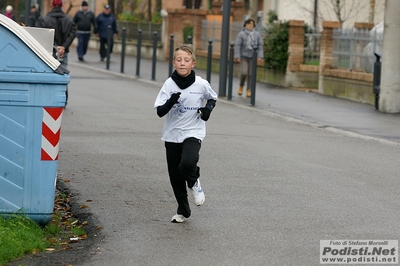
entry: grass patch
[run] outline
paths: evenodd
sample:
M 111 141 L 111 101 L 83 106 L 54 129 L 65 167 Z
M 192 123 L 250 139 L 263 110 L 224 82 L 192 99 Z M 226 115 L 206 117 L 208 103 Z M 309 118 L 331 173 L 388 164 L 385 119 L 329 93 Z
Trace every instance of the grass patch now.
M 70 205 L 71 195 L 63 193 L 56 193 L 53 215 L 51 221 L 46 226 L 42 227 L 22 213 L 18 213 L 8 216 L 0 216 L 0 266 L 6 265 L 10 261 L 20 258 L 27 254 L 34 255 L 40 252 L 54 252 L 69 249 L 72 247 L 68 244 L 87 239 L 87 234 L 82 227 L 86 225 L 87 221 L 81 222 L 71 214 Z
M 304 63 L 307 65 L 312 65 L 319 66 L 320 63 L 319 60 L 311 60 Z
M 6 218 L 0 216 L 0 265 L 3 265 L 10 260 L 21 257 L 26 253 L 35 253 L 45 250 L 47 246 L 45 233 L 41 227 L 36 223 L 23 215 L 16 214 Z

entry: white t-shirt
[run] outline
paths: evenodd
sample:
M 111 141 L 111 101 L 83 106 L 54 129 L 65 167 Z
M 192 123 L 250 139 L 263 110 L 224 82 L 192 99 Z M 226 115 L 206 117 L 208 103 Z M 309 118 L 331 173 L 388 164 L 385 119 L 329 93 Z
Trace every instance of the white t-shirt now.
M 171 78 L 168 78 L 163 85 L 155 101 L 154 108 L 163 105 L 170 98 L 173 93 L 181 92 L 179 100 L 166 115 L 161 139 L 166 142 L 181 143 L 186 139 L 190 137 L 194 137 L 203 141 L 206 134 L 206 130 L 205 121 L 202 120 L 199 113 L 197 113 L 198 108 L 204 107 L 207 100 L 212 99 L 217 100 L 217 94 L 212 89 L 208 81 L 203 79 L 199 76 L 196 76 L 195 82 L 187 88 L 182 90 L 177 85 Z

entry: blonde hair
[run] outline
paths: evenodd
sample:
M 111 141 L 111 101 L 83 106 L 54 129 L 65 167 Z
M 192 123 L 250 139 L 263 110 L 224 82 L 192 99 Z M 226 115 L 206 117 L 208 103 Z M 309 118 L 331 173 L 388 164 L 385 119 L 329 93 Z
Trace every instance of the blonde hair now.
M 192 44 L 183 44 L 181 45 L 180 45 L 175 49 L 173 57 L 173 59 L 174 61 L 176 57 L 176 53 L 180 50 L 187 52 L 192 58 L 192 59 L 195 63 L 196 59 L 194 51 L 193 46 Z

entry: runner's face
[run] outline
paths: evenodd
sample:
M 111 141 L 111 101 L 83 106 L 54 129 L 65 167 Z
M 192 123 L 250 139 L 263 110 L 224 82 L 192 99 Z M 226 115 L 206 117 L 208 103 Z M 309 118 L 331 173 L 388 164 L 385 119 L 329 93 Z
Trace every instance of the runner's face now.
M 195 66 L 196 62 L 194 62 L 191 55 L 184 51 L 180 50 L 176 52 L 175 60 L 174 58 L 173 63 L 173 64 L 177 72 L 180 76 L 184 77 L 188 76 L 191 72 L 191 71 Z

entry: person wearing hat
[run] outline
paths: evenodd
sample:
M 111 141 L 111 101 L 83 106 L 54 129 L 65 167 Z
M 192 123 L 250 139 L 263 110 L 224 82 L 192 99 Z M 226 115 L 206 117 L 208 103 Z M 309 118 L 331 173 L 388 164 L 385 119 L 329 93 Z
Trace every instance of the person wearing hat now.
M 6 8 L 6 11 L 5 16 L 6 16 L 11 19 L 15 21 L 15 17 L 13 13 L 13 7 L 10 5 L 9 4 Z
M 44 28 L 50 28 L 55 30 L 54 39 L 54 45 L 57 49 L 54 51 L 53 56 L 58 59 L 63 66 L 67 69 L 68 62 L 68 58 L 69 48 L 73 41 L 76 35 L 76 28 L 74 23 L 72 19 L 63 12 L 62 7 L 63 3 L 62 0 L 52 0 L 51 3 L 53 7 L 51 11 L 42 18 L 41 25 Z
M 88 4 L 86 1 L 82 1 L 82 5 L 80 10 L 76 13 L 73 20 L 76 25 L 77 29 L 77 36 L 78 40 L 77 51 L 79 61 L 84 61 L 83 57 L 86 53 L 91 33 L 91 28 L 93 24 L 94 32 L 96 32 L 96 28 L 95 17 L 94 13 L 88 9 Z
M 111 26 L 112 33 L 111 37 L 110 50 L 110 54 L 112 53 L 114 38 L 118 33 L 117 25 L 115 16 L 111 13 L 111 9 L 110 5 L 106 4 L 104 7 L 104 11 L 100 14 L 98 15 L 96 19 L 97 29 L 96 36 L 98 36 L 100 40 L 100 52 L 99 50 L 101 62 L 105 60 L 104 59 L 107 55 L 108 44 L 107 40 L 108 30 L 108 26 Z
M 63 4 L 63 0 L 50 0 L 53 7 L 49 13 L 45 16 L 41 18 L 40 24 L 42 28 L 48 28 L 55 29 L 53 47 L 56 49 L 53 49 L 53 56 L 60 61 L 61 65 L 66 69 L 68 65 L 68 58 L 69 48 L 73 41 L 76 35 L 76 29 L 75 24 L 72 19 L 63 12 L 62 8 Z M 68 100 L 68 87 L 66 93 L 66 105 Z

